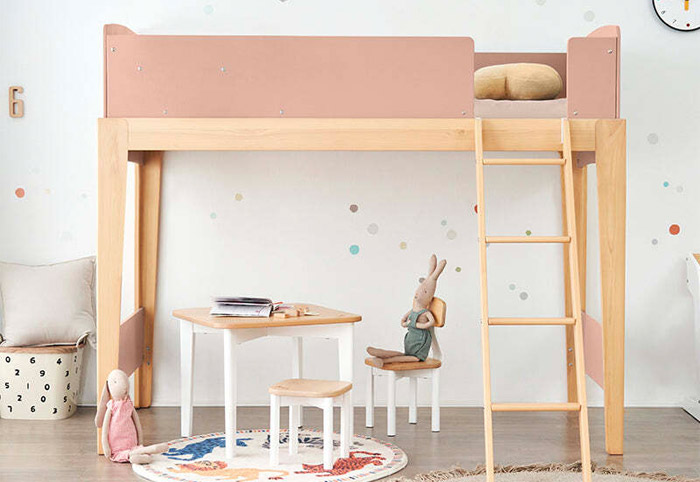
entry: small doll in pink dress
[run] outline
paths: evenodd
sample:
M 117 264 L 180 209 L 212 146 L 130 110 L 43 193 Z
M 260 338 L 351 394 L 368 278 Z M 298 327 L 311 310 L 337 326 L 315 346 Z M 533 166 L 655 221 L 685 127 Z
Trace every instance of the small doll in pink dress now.
M 105 456 L 115 462 L 129 462 L 135 464 L 143 464 L 151 462 L 153 454 L 165 452 L 169 447 L 164 443 L 143 447 L 142 442 L 142 429 L 138 415 L 128 394 L 129 390 L 129 379 L 125 372 L 117 369 L 110 372 L 102 392 L 95 420 L 97 428 L 103 427 L 102 436 L 102 443 Z

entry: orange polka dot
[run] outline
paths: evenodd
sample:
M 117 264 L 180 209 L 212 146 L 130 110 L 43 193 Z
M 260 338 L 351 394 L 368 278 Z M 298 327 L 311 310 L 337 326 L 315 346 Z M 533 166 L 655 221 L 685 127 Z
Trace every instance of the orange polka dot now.
M 24 189 L 20 187 L 15 190 L 15 194 L 17 197 L 18 198 L 22 199 L 25 195 L 25 191 Z
M 475 213 L 478 213 L 478 206 L 476 203 L 473 208 Z
M 680 232 L 680 226 L 676 224 L 672 224 L 669 228 L 669 233 L 672 235 L 678 235 Z

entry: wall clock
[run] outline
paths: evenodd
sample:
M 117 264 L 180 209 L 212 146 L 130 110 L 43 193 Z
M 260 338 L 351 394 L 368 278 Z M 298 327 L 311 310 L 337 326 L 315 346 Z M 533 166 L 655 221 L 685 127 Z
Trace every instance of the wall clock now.
M 652 0 L 653 7 L 659 19 L 669 27 L 675 30 L 686 32 L 700 29 L 700 0 Z

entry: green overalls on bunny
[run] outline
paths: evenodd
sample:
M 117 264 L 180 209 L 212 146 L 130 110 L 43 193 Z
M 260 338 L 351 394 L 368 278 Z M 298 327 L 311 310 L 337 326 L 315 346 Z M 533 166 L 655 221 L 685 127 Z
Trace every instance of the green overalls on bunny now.
M 417 357 L 421 361 L 425 361 L 428 357 L 432 341 L 432 336 L 429 329 L 416 328 L 416 323 L 420 315 L 428 311 L 426 308 L 419 311 L 411 311 L 408 317 L 408 321 L 407 326 L 408 330 L 404 339 L 404 351 L 405 355 Z

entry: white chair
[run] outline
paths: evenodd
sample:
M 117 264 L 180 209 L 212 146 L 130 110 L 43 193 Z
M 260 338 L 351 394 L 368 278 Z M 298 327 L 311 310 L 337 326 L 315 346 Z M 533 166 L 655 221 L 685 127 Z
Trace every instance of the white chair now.
M 269 387 L 270 399 L 270 466 L 279 466 L 280 408 L 283 404 L 289 406 L 289 455 L 295 455 L 298 451 L 298 432 L 299 420 L 297 419 L 299 411 L 291 409 L 298 406 L 313 406 L 323 409 L 323 460 L 324 470 L 331 470 L 333 466 L 333 408 L 335 403 L 341 406 L 340 448 L 340 456 L 344 458 L 349 456 L 350 436 L 350 418 L 352 414 L 349 393 L 352 387 L 350 382 L 340 381 L 300 379 L 288 379 L 273 385 Z
M 439 370 L 442 364 L 442 354 L 435 330 L 431 328 L 432 341 L 431 348 L 431 357 L 422 362 L 394 363 L 388 363 L 378 367 L 374 358 L 366 358 L 365 363 L 369 368 L 369 373 L 366 398 L 366 427 L 370 428 L 374 426 L 374 376 L 388 376 L 387 425 L 387 436 L 396 436 L 396 381 L 403 378 L 408 378 L 410 382 L 409 393 L 409 414 L 408 421 L 413 424 L 417 423 L 417 382 L 419 378 L 432 379 L 432 432 L 440 432 Z M 443 327 L 445 323 L 446 311 L 446 304 L 442 299 L 434 297 L 429 308 L 436 321 L 435 328 Z

